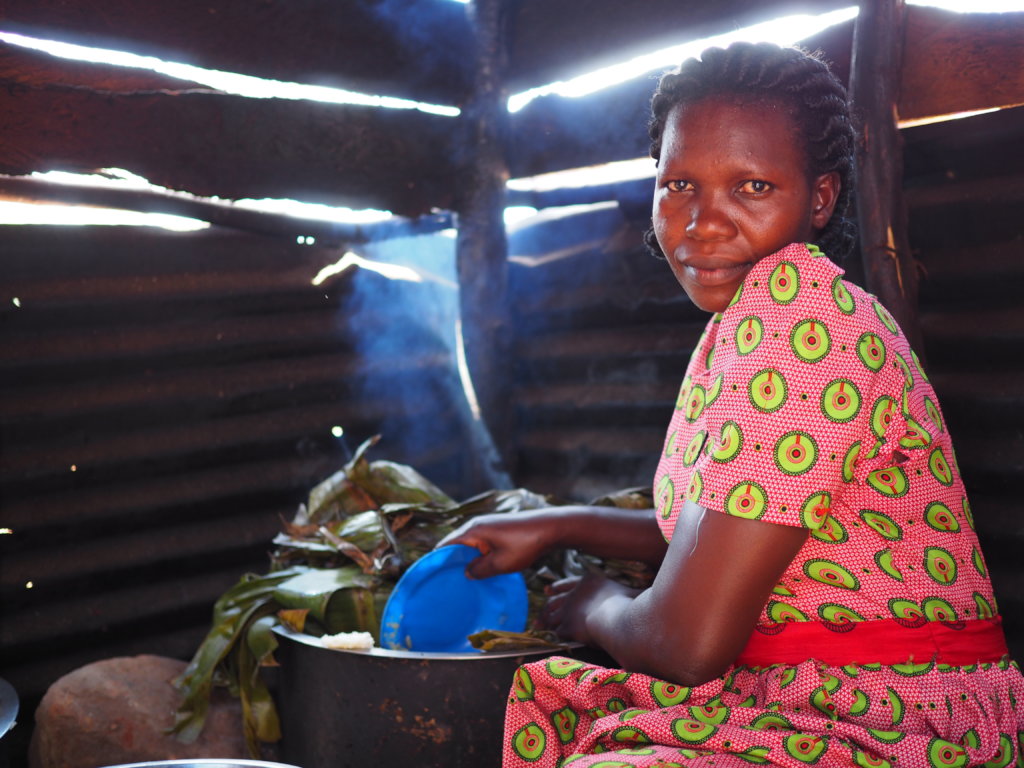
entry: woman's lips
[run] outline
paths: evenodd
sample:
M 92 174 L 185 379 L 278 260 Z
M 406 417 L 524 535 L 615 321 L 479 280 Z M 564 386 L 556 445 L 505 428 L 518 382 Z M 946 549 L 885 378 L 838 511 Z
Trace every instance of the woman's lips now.
M 683 264 L 686 274 L 697 284 L 706 287 L 715 287 L 731 283 L 743 278 L 752 266 L 749 262 L 730 265 L 707 265 Z

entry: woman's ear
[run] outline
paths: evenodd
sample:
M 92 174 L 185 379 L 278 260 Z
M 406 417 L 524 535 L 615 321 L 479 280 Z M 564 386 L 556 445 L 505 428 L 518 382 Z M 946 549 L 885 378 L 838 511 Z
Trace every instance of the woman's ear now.
M 819 176 L 813 181 L 812 196 L 812 226 L 818 231 L 823 230 L 831 218 L 840 192 L 841 184 L 838 172 L 833 171 Z

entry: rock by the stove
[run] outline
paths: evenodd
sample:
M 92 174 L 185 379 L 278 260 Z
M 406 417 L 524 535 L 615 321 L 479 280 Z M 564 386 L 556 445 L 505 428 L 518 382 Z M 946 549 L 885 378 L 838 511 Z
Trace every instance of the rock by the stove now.
M 152 655 L 142 655 L 103 660 L 80 667 L 56 681 L 45 694 L 36 712 L 29 762 L 30 768 L 95 768 L 136 762 L 190 758 L 248 758 L 242 732 L 240 703 L 223 689 L 215 689 L 205 727 L 195 743 L 185 744 L 166 732 L 182 699 L 172 682 L 187 667 L 184 661 Z

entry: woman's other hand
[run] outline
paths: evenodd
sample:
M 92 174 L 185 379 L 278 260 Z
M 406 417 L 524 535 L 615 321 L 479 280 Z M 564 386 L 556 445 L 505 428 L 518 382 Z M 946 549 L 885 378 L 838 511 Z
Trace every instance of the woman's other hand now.
M 609 578 L 597 571 L 590 571 L 582 577 L 570 577 L 554 583 L 548 589 L 550 596 L 540 616 L 540 620 L 545 628 L 555 631 L 561 639 L 595 646 L 587 627 L 587 616 L 593 613 L 605 601 L 618 595 L 631 598 L 638 594 L 639 590 L 629 588 Z

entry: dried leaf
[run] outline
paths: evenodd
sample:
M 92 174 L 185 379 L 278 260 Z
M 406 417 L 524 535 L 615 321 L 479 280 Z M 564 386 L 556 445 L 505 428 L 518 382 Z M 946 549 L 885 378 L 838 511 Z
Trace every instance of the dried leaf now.
M 299 633 L 303 633 L 305 628 L 306 618 L 308 614 L 308 609 L 283 609 L 278 611 L 276 615 L 285 626 Z
M 377 510 L 369 510 L 349 517 L 339 526 L 330 526 L 339 537 L 351 542 L 365 552 L 371 552 L 385 540 L 385 533 Z
M 368 466 L 368 471 L 352 475 L 352 480 L 383 504 L 390 503 L 431 504 L 444 508 L 451 508 L 456 506 L 455 502 L 435 485 L 410 466 L 379 459 Z
M 359 565 L 363 572 L 369 574 L 375 572 L 375 564 L 373 558 L 368 555 L 353 543 L 333 534 L 325 526 L 320 526 L 319 532 L 326 540 L 340 552 L 351 558 Z
M 379 507 L 379 502 L 372 497 L 357 479 L 369 472 L 369 466 L 364 454 L 381 439 L 376 435 L 363 442 L 356 450 L 351 460 L 340 470 L 313 488 L 309 495 L 307 519 L 311 522 L 321 523 Z
M 488 652 L 522 650 L 544 648 L 557 649 L 565 647 L 565 643 L 561 642 L 553 632 L 542 630 L 530 630 L 522 633 L 491 630 L 485 630 L 468 636 L 468 639 L 473 647 Z
M 591 505 L 604 506 L 612 506 L 631 509 L 649 509 L 654 508 L 652 487 L 635 487 L 612 492 L 591 501 Z
M 289 537 L 306 538 L 315 535 L 319 526 L 312 523 L 300 524 L 282 519 L 282 529 Z

